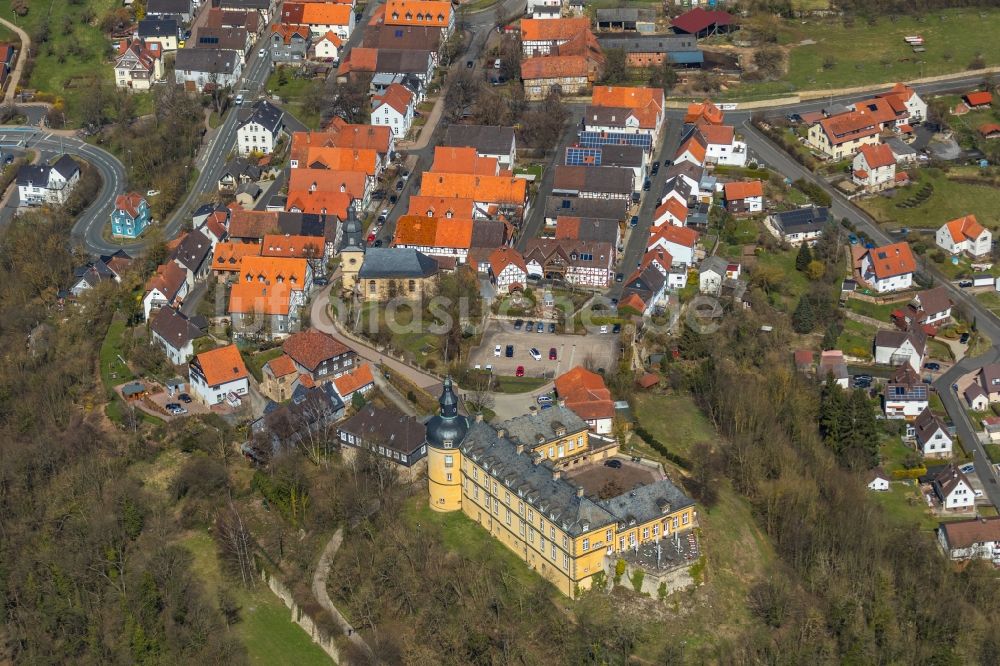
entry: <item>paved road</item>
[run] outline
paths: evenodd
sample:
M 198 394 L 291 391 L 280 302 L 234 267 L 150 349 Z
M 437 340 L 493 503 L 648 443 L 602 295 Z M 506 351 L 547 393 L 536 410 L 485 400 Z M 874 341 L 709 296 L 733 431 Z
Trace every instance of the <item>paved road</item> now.
M 73 239 L 82 243 L 86 250 L 93 254 L 108 254 L 122 247 L 104 240 L 101 234 L 110 217 L 116 196 L 124 190 L 126 179 L 124 166 L 118 159 L 108 152 L 72 137 L 43 131 L 35 127 L 2 127 L 0 131 L 0 148 L 19 148 L 37 150 L 45 162 L 63 153 L 71 154 L 89 162 L 98 172 L 102 181 L 101 188 L 91 205 L 79 216 L 72 230 Z M 0 223 L 5 223 L 12 212 L 12 208 L 5 208 L 0 215 Z
M 27 54 L 31 49 L 31 40 L 28 34 L 15 24 L 4 18 L 0 18 L 0 24 L 16 33 L 21 43 L 17 55 L 17 59 L 14 70 L 10 72 L 8 86 L 3 101 L 8 104 L 13 103 L 15 99 L 16 92 L 19 85 L 25 63 L 27 62 Z

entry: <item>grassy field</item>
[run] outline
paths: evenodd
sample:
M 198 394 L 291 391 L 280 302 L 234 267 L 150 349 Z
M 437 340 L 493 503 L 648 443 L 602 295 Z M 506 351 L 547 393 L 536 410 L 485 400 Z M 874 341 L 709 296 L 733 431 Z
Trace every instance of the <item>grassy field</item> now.
M 925 501 L 921 498 L 917 483 L 911 480 L 891 483 L 890 490 L 886 492 L 872 493 L 876 500 L 893 520 L 901 525 L 910 525 L 915 524 L 922 530 L 931 531 L 937 526 L 938 520 L 929 511 Z
M 848 299 L 846 307 L 857 314 L 885 322 L 889 322 L 892 311 L 904 305 L 906 301 L 901 301 L 897 303 L 878 304 L 858 299 Z
M 809 280 L 803 273 L 796 270 L 795 265 L 797 251 L 792 250 L 771 252 L 764 250 L 757 256 L 757 267 L 771 267 L 781 271 L 784 278 L 781 288 L 782 294 L 786 308 L 793 309 L 796 305 L 800 296 L 809 290 Z
M 717 438 L 710 423 L 699 408 L 695 404 L 690 396 L 675 394 L 661 394 L 649 392 L 636 395 L 633 401 L 633 408 L 636 420 L 653 436 L 668 447 L 671 451 L 683 456 L 689 455 L 692 445 L 704 442 L 712 442 Z
M 281 68 L 277 68 L 269 77 L 266 84 L 266 89 L 280 97 L 284 107 L 301 122 L 312 129 L 319 129 L 320 119 L 318 114 L 303 112 L 302 101 L 308 90 L 314 85 L 321 85 L 321 82 L 305 78 L 298 78 L 294 76 L 296 68 L 285 68 L 284 72 L 285 80 L 283 84 L 281 81 Z
M 305 664 L 328 665 L 333 661 L 313 642 L 305 631 L 290 620 L 291 612 L 280 599 L 259 582 L 254 590 L 246 590 L 234 584 L 228 588 L 241 607 L 241 620 L 233 628 L 244 645 L 253 664 Z M 194 557 L 192 569 L 201 580 L 210 598 L 216 598 L 222 579 L 214 542 L 206 532 L 190 533 L 181 543 Z
M 524 393 L 533 391 L 546 384 L 549 380 L 537 377 L 521 377 L 497 376 L 498 391 L 505 393 Z
M 982 186 L 956 182 L 946 176 L 976 176 L 978 169 L 970 167 L 951 169 L 948 175 L 935 168 L 913 170 L 914 183 L 898 191 L 894 198 L 878 197 L 861 199 L 856 202 L 880 222 L 891 228 L 907 227 L 936 229 L 948 221 L 969 214 L 975 214 L 979 222 L 995 231 L 1000 227 L 1000 188 L 986 183 Z M 905 208 L 895 205 L 913 196 L 927 182 L 934 188 L 932 196 L 921 205 L 911 208 Z
M 871 24 L 858 17 L 849 28 L 841 18 L 811 19 L 804 24 L 799 21 L 787 21 L 779 40 L 791 48 L 788 74 L 786 80 L 801 90 L 822 88 L 828 85 L 836 88 L 938 75 L 965 70 L 976 54 L 982 54 L 987 66 L 1000 65 L 1000 52 L 995 47 L 995 36 L 1000 33 L 1000 10 L 953 9 L 915 17 L 899 15 L 890 18 L 881 18 Z M 914 34 L 924 36 L 926 52 L 915 54 L 902 37 Z M 814 44 L 802 44 L 811 39 Z
M 871 358 L 873 341 L 876 333 L 875 327 L 848 319 L 844 321 L 844 328 L 837 340 L 836 347 L 848 355 L 860 358 Z
M 97 26 L 101 15 L 121 4 L 115 0 L 86 0 L 82 2 L 70 2 L 66 0 L 32 0 L 27 16 L 17 18 L 18 25 L 32 36 L 38 36 L 39 27 L 47 20 L 49 28 L 48 42 L 35 45 L 37 53 L 30 81 L 22 83 L 22 87 L 32 88 L 64 98 L 67 102 L 67 124 L 78 125 L 77 103 L 92 90 L 95 78 L 113 86 L 114 78 L 109 41 Z
M 994 291 L 984 292 L 976 294 L 976 299 L 982 304 L 995 314 L 1000 315 L 1000 294 Z
M 100 367 L 101 377 L 106 389 L 110 389 L 117 385 L 134 379 L 134 375 L 126 364 L 121 362 L 123 337 L 126 332 L 126 323 L 123 318 L 115 317 L 110 325 L 100 349 Z

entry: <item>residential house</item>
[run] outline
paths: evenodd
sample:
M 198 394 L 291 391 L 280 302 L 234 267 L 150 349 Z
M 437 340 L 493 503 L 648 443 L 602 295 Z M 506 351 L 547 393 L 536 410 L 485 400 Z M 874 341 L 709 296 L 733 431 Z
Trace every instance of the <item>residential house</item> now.
M 450 218 L 486 219 L 486 211 L 478 207 L 473 199 L 454 197 L 440 197 L 412 194 L 409 198 L 408 215 L 416 215 L 452 219 Z
M 143 19 L 138 21 L 135 36 L 145 44 L 158 43 L 162 52 L 177 50 L 180 37 L 180 29 L 177 19 L 169 18 L 162 19 Z
M 153 310 L 160 307 L 179 305 L 188 292 L 189 286 L 186 280 L 186 270 L 173 260 L 169 260 L 158 267 L 156 272 L 147 283 L 143 299 L 144 320 L 148 321 Z
M 631 145 L 605 145 L 594 147 L 585 147 L 577 145 L 566 146 L 564 160 L 565 166 L 606 167 L 612 167 L 628 169 L 632 171 L 632 181 L 635 187 L 646 180 L 647 153 L 642 147 Z
M 170 307 L 161 307 L 152 318 L 150 324 L 151 344 L 158 344 L 164 351 L 169 361 L 174 365 L 184 365 L 194 353 L 193 341 L 206 334 L 205 330 L 178 310 Z
M 721 291 L 723 281 L 727 276 L 727 269 L 729 262 L 718 256 L 711 256 L 702 261 L 699 267 L 699 291 L 704 294 L 718 295 Z
M 112 235 L 117 237 L 132 238 L 138 238 L 149 224 L 151 220 L 149 205 L 144 197 L 137 193 L 133 192 L 117 196 L 115 203 L 115 207 L 111 214 L 112 228 Z
M 945 511 L 964 511 L 971 510 L 975 503 L 975 495 L 972 485 L 958 467 L 954 463 L 934 468 L 929 468 L 927 474 L 919 480 L 924 483 L 928 483 Z
M 733 126 L 702 123 L 696 129 L 705 139 L 706 149 L 705 162 L 713 164 L 742 167 L 746 165 L 748 154 L 746 144 L 736 140 L 735 130 Z
M 243 183 L 238 186 L 234 193 L 235 203 L 246 210 L 253 209 L 256 203 L 263 191 L 261 187 L 256 183 Z
M 222 242 L 215 245 L 211 267 L 212 272 L 221 280 L 230 281 L 238 279 L 244 256 L 259 256 L 261 252 L 261 242 Z
M 877 364 L 896 366 L 907 364 L 917 373 L 921 370 L 926 350 L 927 335 L 921 330 L 917 328 L 908 331 L 888 330 L 879 330 L 876 334 L 874 340 L 874 359 Z
M 65 205 L 80 178 L 80 168 L 76 161 L 68 155 L 63 154 L 51 165 L 36 165 L 28 164 L 21 166 L 16 175 L 18 190 L 18 206 L 56 205 Z
M 824 383 L 832 377 L 833 382 L 841 388 L 848 389 L 850 378 L 843 351 L 839 350 L 826 350 L 821 352 L 817 370 L 817 376 L 821 378 Z
M 589 131 L 639 133 L 646 133 L 653 137 L 659 136 L 664 121 L 665 99 L 662 89 L 649 87 L 595 86 L 591 105 L 586 108 L 584 119 L 584 127 Z
M 691 124 L 704 125 L 702 124 L 717 125 L 722 124 L 724 119 L 724 114 L 722 110 L 708 99 L 704 99 L 701 103 L 692 103 L 688 105 L 684 119 L 684 124 Z
M 369 23 L 365 28 L 362 38 L 361 46 L 369 48 L 433 52 L 436 66 L 438 63 L 438 52 L 442 44 L 442 34 L 440 28 L 431 26 L 408 25 L 404 26 L 393 26 Z
M 89 261 L 82 265 L 74 268 L 72 280 L 69 285 L 67 292 L 74 297 L 79 297 L 86 291 L 95 287 L 102 282 L 111 280 L 117 283 L 121 283 L 121 277 L 133 263 L 133 258 L 123 250 L 119 250 L 111 255 L 102 255 L 95 261 Z
M 246 65 L 246 56 L 252 45 L 250 34 L 245 27 L 214 27 L 203 25 L 195 30 L 192 40 L 187 46 L 188 48 L 218 50 L 229 51 L 237 54 L 241 65 Z
M 282 5 L 281 14 L 281 23 L 308 26 L 314 37 L 318 39 L 328 32 L 332 32 L 342 40 L 347 41 L 354 29 L 356 20 L 354 7 L 350 3 L 326 2 L 286 2 Z
M 973 382 L 962 392 L 967 404 L 971 410 L 981 412 L 986 411 L 989 407 L 989 400 L 979 383 Z
M 228 88 L 235 86 L 242 73 L 242 64 L 238 53 L 230 50 L 203 48 L 184 48 L 177 51 L 175 62 L 175 82 L 187 89 L 198 92 L 204 92 L 215 87 Z
M 954 304 L 947 289 L 942 286 L 918 292 L 910 302 L 902 308 L 895 310 L 891 315 L 897 326 L 905 330 L 911 327 L 925 327 L 929 326 L 938 327 L 949 321 L 951 317 L 951 310 Z
M 191 21 L 193 14 L 193 7 L 192 0 L 147 0 L 145 11 L 145 17 L 162 19 L 165 18 L 175 18 L 185 24 Z
M 819 239 L 832 220 L 829 208 L 811 205 L 787 211 L 773 213 L 767 217 L 767 228 L 781 240 L 787 242 L 793 246 L 798 246 L 805 242 L 813 246 Z
M 308 57 L 310 48 L 312 44 L 312 35 L 309 26 L 279 23 L 271 26 L 271 32 L 269 48 L 272 62 L 279 64 L 291 64 L 295 65 L 304 63 Z M 332 58 L 336 59 L 336 50 Z M 340 39 L 333 35 L 340 44 Z
M 527 0 L 526 9 L 526 16 L 533 19 L 555 19 L 560 18 L 562 8 L 562 4 L 561 0 Z
M 354 369 L 358 363 L 358 357 L 354 350 L 335 338 L 314 328 L 310 328 L 294 333 L 284 340 L 282 348 L 285 353 L 293 362 L 298 373 L 306 375 L 316 382 L 339 376 Z
M 987 363 L 981 369 L 979 375 L 979 381 L 990 403 L 1000 402 L 1000 363 Z
M 421 183 L 421 194 L 425 196 L 440 197 L 452 197 L 473 199 L 477 206 L 485 208 L 496 205 L 500 212 L 517 213 L 523 210 L 527 201 L 528 181 L 508 175 L 499 176 L 429 172 L 424 174 Z
M 620 200 L 607 199 L 595 199 L 556 195 L 551 195 L 546 198 L 544 216 L 547 225 L 556 225 L 558 217 L 572 217 L 623 220 L 627 211 Z
M 683 162 L 689 162 L 698 166 L 702 166 L 706 163 L 707 149 L 707 143 L 703 135 L 699 132 L 690 132 L 685 134 L 685 138 L 681 142 L 673 160 L 675 164 Z
M 404 215 L 398 218 L 392 243 L 392 247 L 415 249 L 426 255 L 436 257 L 452 257 L 458 263 L 466 263 L 472 244 L 472 238 L 474 223 L 472 219 L 464 218 L 438 218 L 415 215 Z
M 123 39 L 119 44 L 114 66 L 116 86 L 121 89 L 132 90 L 149 90 L 153 83 L 163 80 L 162 46 L 159 41 L 151 41 L 147 43 L 137 36 L 127 39 Z
M 362 210 L 368 205 L 375 183 L 374 177 L 362 171 L 332 170 L 327 168 L 300 169 L 290 170 L 286 209 L 290 211 L 318 214 L 331 214 L 343 218 L 346 214 L 346 207 L 354 201 L 360 202 Z
M 698 232 L 689 228 L 665 224 L 651 230 L 651 234 L 647 244 L 647 251 L 660 248 L 667 251 L 677 265 L 690 266 L 695 263 L 695 251 L 699 236 Z
M 243 7 L 237 8 L 228 8 L 220 6 L 209 7 L 207 14 L 207 19 L 204 23 L 205 26 L 213 28 L 245 28 L 249 34 L 252 42 L 256 42 L 257 37 L 269 21 L 264 20 L 259 11 L 250 6 L 249 2 L 242 0 Z M 262 0 L 263 4 L 268 0 Z
M 894 96 L 898 98 L 904 106 L 908 115 L 908 121 L 911 123 L 917 123 L 921 122 L 927 118 L 927 103 L 921 99 L 914 89 L 902 83 L 896 83 L 888 93 L 883 93 L 879 96 L 886 97 Z
M 667 277 L 652 265 L 647 265 L 638 269 L 624 281 L 621 300 L 618 305 L 619 312 L 631 309 L 641 316 L 649 316 L 661 310 L 666 301 L 666 291 L 668 287 Z
M 621 227 L 617 219 L 597 218 L 581 218 L 569 216 L 559 216 L 556 222 L 555 239 L 596 241 L 607 243 L 616 248 L 621 245 Z
M 234 343 L 226 346 L 210 350 L 196 355 L 189 365 L 189 386 L 194 396 L 208 406 L 220 404 L 227 400 L 232 393 L 238 398 L 249 394 L 249 375 L 239 351 Z
M 665 185 L 674 188 L 676 180 L 683 181 L 686 186 L 683 203 L 687 204 L 691 199 L 701 202 L 710 203 L 714 192 L 714 181 L 709 189 L 701 184 L 706 182 L 706 168 L 695 162 L 687 160 L 677 162 L 665 168 Z M 664 203 L 669 193 L 670 189 L 664 189 L 664 195 L 659 202 Z
M 584 56 L 566 55 L 562 56 L 531 57 L 521 61 L 521 73 L 526 99 L 530 101 L 544 100 L 553 90 L 563 95 L 571 96 L 586 94 L 590 85 L 597 77 L 598 67 Z M 543 21 L 548 24 L 553 21 Z
M 916 269 L 916 261 L 908 242 L 900 242 L 884 246 L 867 249 L 862 255 L 859 262 L 859 277 L 879 293 L 884 293 L 908 289 L 913 285 L 913 274 Z
M 208 276 L 211 270 L 211 256 L 213 248 L 213 242 L 200 230 L 196 230 L 186 234 L 177 246 L 171 256 L 174 261 L 185 270 L 185 279 L 189 287 L 193 287 L 195 282 L 199 281 Z
M 262 100 L 256 103 L 250 116 L 237 127 L 237 150 L 240 155 L 262 154 L 267 155 L 271 154 L 284 130 L 283 120 L 284 116 L 283 111 L 266 100 Z
M 689 209 L 686 204 L 681 202 L 677 197 L 668 195 L 667 200 L 655 210 L 652 223 L 653 228 L 666 224 L 682 227 L 686 226 Z
M 591 33 L 590 19 L 584 17 L 579 18 L 543 19 L 522 19 L 520 24 L 522 51 L 525 58 L 550 55 L 555 48 L 571 40 L 584 33 Z
M 262 380 L 260 384 L 261 393 L 274 402 L 280 403 L 290 399 L 298 386 L 303 385 L 308 389 L 315 385 L 308 376 L 300 374 L 291 358 L 286 353 L 281 355 L 269 361 L 262 366 Z
M 844 159 L 858 152 L 863 145 L 875 145 L 879 143 L 879 122 L 869 114 L 856 111 L 850 111 L 821 119 L 808 129 L 807 143 L 835 161 Z
M 514 128 L 499 126 L 467 125 L 452 124 L 447 127 L 442 145 L 452 147 L 475 147 L 478 156 L 488 158 L 496 158 L 501 169 L 512 169 L 516 160 L 516 138 Z
M 888 476 L 880 466 L 866 472 L 865 479 L 867 489 L 876 492 L 887 492 L 890 488 L 890 480 Z
M 613 276 L 614 258 L 614 248 L 608 243 L 533 238 L 528 241 L 524 254 L 527 273 L 529 277 L 562 280 L 570 284 L 600 288 L 608 287 Z
M 370 301 L 383 301 L 394 298 L 403 298 L 413 300 L 419 300 L 430 291 L 439 269 L 438 264 L 434 259 L 416 250 L 407 248 L 369 248 L 364 254 L 363 260 L 357 274 L 357 286 L 362 299 Z
M 242 337 L 261 335 L 272 338 L 285 336 L 297 330 L 299 322 L 299 308 L 305 305 L 306 297 L 312 283 L 312 271 L 308 261 L 302 258 L 270 257 L 247 255 L 242 258 L 238 277 L 231 287 L 228 310 L 231 316 L 234 333 Z
M 885 144 L 876 144 L 874 145 L 862 145 L 854 158 L 852 176 L 854 184 L 869 192 L 875 192 L 892 187 L 895 183 L 896 169 L 896 161 L 891 149 Z
M 405 468 L 411 468 L 426 457 L 426 431 L 423 423 L 412 416 L 406 415 L 393 409 L 385 409 L 372 404 L 366 404 L 362 409 L 338 425 L 338 436 L 346 459 L 356 454 L 357 450 L 364 449 L 389 460 Z
M 603 50 L 620 49 L 625 52 L 627 64 L 631 67 L 659 67 L 666 61 L 677 68 L 689 68 L 700 67 L 705 61 L 703 52 L 698 48 L 696 39 L 689 35 L 648 34 L 627 36 L 611 35 L 601 35 L 597 39 Z
M 431 27 L 438 28 L 442 35 L 442 40 L 446 40 L 452 33 L 455 27 L 455 10 L 450 2 L 439 0 L 388 0 L 385 5 L 384 22 L 385 26 L 416 27 Z
M 687 266 L 675 263 L 671 254 L 662 248 L 657 248 L 648 251 L 644 254 L 638 269 L 640 273 L 648 266 L 652 266 L 662 274 L 667 280 L 667 289 L 684 289 L 687 283 Z
M 763 183 L 759 180 L 731 182 L 725 184 L 724 189 L 725 207 L 732 215 L 744 215 L 762 212 L 764 198 Z
M 913 420 L 927 409 L 929 397 L 928 385 L 923 383 L 917 371 L 907 362 L 898 367 L 891 379 L 887 382 L 883 396 L 884 406 L 884 412 L 887 419 L 900 419 Z
M 323 35 L 315 39 L 312 48 L 312 57 L 316 60 L 332 62 L 339 62 L 341 52 L 344 42 L 334 31 L 328 31 Z
M 637 185 L 633 178 L 632 169 L 606 166 L 574 166 L 556 165 L 552 189 L 553 194 L 586 198 L 613 199 L 623 201 L 623 208 L 637 189 Z
M 376 387 L 370 363 L 364 363 L 336 377 L 332 381 L 334 389 L 345 403 L 352 401 L 355 394 L 364 396 Z
M 372 99 L 372 105 L 371 124 L 386 126 L 391 129 L 394 137 L 398 139 L 406 136 L 413 122 L 415 107 L 415 97 L 413 93 L 403 86 L 397 83 L 392 83 L 383 94 Z
M 336 437 L 336 423 L 345 415 L 345 405 L 330 385 L 310 386 L 301 381 L 293 390 L 289 402 L 281 405 L 268 405 L 263 416 L 252 422 L 250 426 L 250 440 L 240 448 L 246 455 L 259 464 L 266 464 L 284 449 L 304 449 L 312 451 L 328 451 L 333 448 Z
M 524 288 L 527 283 L 527 267 L 524 257 L 513 247 L 499 247 L 490 254 L 488 259 L 490 278 L 498 293 L 505 294 Z
M 992 232 L 979 223 L 975 215 L 969 214 L 948 222 L 937 230 L 935 238 L 938 246 L 953 255 L 965 253 L 974 258 L 978 258 L 988 255 L 992 249 Z
M 936 530 L 939 544 L 948 558 L 954 561 L 961 561 L 979 559 L 990 561 L 996 566 L 1000 561 L 1000 517 L 978 517 L 968 520 L 941 522 Z
M 557 396 L 561 404 L 585 421 L 592 432 L 599 434 L 610 434 L 615 413 L 614 402 L 602 376 L 581 366 L 577 366 L 555 378 L 554 384 Z

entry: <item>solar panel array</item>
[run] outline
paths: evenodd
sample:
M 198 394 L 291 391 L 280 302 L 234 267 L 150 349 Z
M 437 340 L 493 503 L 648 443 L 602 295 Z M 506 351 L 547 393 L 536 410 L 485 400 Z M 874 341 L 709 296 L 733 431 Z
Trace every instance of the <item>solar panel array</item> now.
M 601 166 L 602 160 L 602 148 L 595 147 L 567 146 L 566 150 L 565 163 L 568 166 Z
M 643 133 L 609 132 L 591 131 L 582 131 L 580 135 L 579 143 L 581 147 L 597 147 L 607 145 L 630 145 L 639 146 L 648 150 L 652 148 L 652 138 L 649 134 Z

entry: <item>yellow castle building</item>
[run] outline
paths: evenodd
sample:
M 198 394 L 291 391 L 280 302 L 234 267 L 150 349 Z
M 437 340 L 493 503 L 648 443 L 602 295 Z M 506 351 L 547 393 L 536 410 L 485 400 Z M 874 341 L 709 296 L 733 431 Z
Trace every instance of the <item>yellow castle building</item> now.
M 612 569 L 615 555 L 695 527 L 695 502 L 666 478 L 605 500 L 588 498 L 583 489 L 562 476 L 556 465 L 563 458 L 578 456 L 590 448 L 588 425 L 571 411 L 560 405 L 506 421 L 495 427 L 480 420 L 472 420 L 458 413 L 458 401 L 449 378 L 445 380 L 440 402 L 440 413 L 426 423 L 428 485 L 431 509 L 443 512 L 462 511 L 568 596 L 575 596 L 577 590 L 589 589 L 594 575 Z

